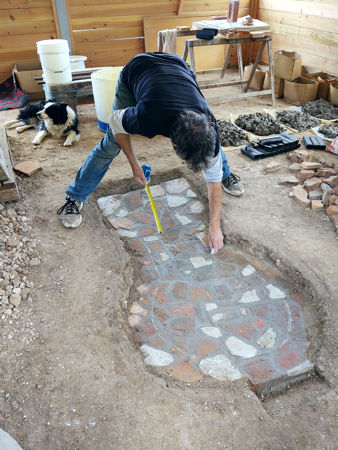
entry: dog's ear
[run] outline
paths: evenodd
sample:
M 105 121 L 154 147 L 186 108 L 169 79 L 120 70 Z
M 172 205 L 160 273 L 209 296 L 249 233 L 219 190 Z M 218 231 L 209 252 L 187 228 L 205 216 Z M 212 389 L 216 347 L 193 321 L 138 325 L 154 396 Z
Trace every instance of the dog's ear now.
M 67 104 L 63 104 L 56 102 L 58 103 L 53 103 L 45 109 L 45 113 L 52 119 L 54 124 L 57 125 L 64 124 L 67 120 L 68 115 L 67 112 Z

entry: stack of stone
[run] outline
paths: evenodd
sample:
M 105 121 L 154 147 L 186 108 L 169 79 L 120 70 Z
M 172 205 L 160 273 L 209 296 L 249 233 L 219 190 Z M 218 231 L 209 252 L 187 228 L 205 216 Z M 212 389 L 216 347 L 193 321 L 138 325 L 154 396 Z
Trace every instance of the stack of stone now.
M 35 243 L 28 235 L 32 228 L 29 224 L 29 220 L 24 211 L 20 210 L 18 205 L 6 207 L 0 203 L 0 319 L 5 320 L 9 317 L 15 318 L 19 314 L 22 303 L 26 301 L 32 303 L 31 291 L 34 286 L 33 282 L 29 278 L 30 267 L 39 265 L 41 260 L 37 257 Z
M 290 171 L 294 172 L 293 176 L 284 177 L 280 180 L 280 184 L 286 184 L 293 185 L 290 195 L 301 204 L 305 206 L 309 206 L 312 210 L 325 208 L 326 213 L 334 224 L 336 232 L 338 233 L 338 172 L 333 163 L 326 162 L 323 158 L 305 150 L 296 150 L 289 153 L 288 158 L 293 162 L 289 167 Z

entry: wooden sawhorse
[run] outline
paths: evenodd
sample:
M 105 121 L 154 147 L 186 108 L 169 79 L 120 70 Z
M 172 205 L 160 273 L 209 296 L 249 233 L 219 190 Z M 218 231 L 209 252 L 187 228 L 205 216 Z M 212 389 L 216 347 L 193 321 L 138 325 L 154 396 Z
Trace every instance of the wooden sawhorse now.
M 217 37 L 211 40 L 207 40 L 195 38 L 186 40 L 183 58 L 186 61 L 189 54 L 190 66 L 192 71 L 196 76 L 196 68 L 194 52 L 194 47 L 217 45 L 228 45 L 220 78 L 215 80 L 210 80 L 203 82 L 198 82 L 199 86 L 201 90 L 206 89 L 237 85 L 241 86 L 242 93 L 225 96 L 220 96 L 213 98 L 208 98 L 208 101 L 218 102 L 223 100 L 249 97 L 265 95 L 271 95 L 272 107 L 275 103 L 273 63 L 271 42 L 271 36 L 266 36 L 262 37 L 249 37 L 245 38 Z M 270 89 L 259 91 L 248 92 L 250 85 L 263 52 L 266 45 L 268 50 L 269 65 Z M 248 80 L 244 81 L 243 63 L 241 45 L 243 43 L 253 43 L 260 42 L 261 44 L 251 71 Z M 232 45 L 236 45 L 240 78 L 240 80 L 222 81 L 228 64 Z

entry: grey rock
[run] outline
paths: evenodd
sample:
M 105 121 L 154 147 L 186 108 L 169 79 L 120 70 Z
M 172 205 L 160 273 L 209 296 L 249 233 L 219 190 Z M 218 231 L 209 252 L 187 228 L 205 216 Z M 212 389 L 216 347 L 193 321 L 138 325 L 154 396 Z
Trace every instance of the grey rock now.
M 20 305 L 21 301 L 21 295 L 19 294 L 12 294 L 10 298 L 10 303 L 16 307 L 18 307 Z

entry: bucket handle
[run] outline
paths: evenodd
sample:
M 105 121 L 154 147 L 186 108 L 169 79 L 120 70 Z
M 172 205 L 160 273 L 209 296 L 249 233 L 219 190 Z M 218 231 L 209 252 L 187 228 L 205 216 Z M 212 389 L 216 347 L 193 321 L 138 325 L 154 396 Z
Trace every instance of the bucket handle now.
M 70 68 L 70 65 L 65 66 L 63 69 L 59 70 L 56 70 L 58 71 L 49 68 L 45 66 L 42 67 L 44 71 L 44 69 L 45 69 L 56 74 L 58 73 L 62 73 L 69 68 Z

